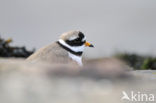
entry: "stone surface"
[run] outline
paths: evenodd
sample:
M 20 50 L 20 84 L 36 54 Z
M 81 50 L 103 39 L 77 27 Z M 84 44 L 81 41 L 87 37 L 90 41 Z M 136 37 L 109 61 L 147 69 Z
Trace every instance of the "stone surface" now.
M 125 91 L 129 96 L 132 90 L 136 93 L 140 93 L 153 94 L 156 96 L 156 71 L 133 71 L 123 63 L 115 59 L 110 58 L 110 59 L 101 60 L 97 61 L 90 61 L 86 62 L 84 67 L 80 68 L 72 65 L 62 64 L 48 64 L 44 63 L 32 64 L 22 59 L 0 59 L 0 103 L 132 103 L 132 101 L 125 100 L 121 100 L 122 96 L 123 96 L 122 92 Z M 146 103 L 150 103 L 148 100 Z

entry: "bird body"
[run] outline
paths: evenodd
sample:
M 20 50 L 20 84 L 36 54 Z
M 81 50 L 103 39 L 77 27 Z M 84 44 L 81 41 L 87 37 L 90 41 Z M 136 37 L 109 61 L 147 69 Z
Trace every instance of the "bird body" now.
M 71 61 L 71 58 L 69 58 L 68 53 L 65 49 L 61 48 L 57 43 L 53 43 L 49 45 L 40 49 L 35 53 L 29 57 L 28 58 L 27 60 L 34 62 L 44 61 L 56 63 L 60 63 L 64 62 L 62 63 L 67 63 Z
M 85 46 L 85 42 L 88 46 L 90 45 L 86 43 L 85 37 L 83 33 L 79 31 L 71 31 L 66 33 L 65 33 L 61 35 L 59 40 L 51 44 L 40 49 L 29 57 L 28 56 L 27 61 L 31 61 L 33 63 L 40 62 L 40 61 L 52 63 L 76 63 L 81 66 L 82 66 L 82 54 L 84 50 Z

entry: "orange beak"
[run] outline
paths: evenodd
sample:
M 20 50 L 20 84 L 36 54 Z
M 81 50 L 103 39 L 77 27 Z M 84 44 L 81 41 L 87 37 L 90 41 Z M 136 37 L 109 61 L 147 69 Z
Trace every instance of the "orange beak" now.
M 88 47 L 94 47 L 91 43 L 87 42 L 85 42 L 85 46 Z

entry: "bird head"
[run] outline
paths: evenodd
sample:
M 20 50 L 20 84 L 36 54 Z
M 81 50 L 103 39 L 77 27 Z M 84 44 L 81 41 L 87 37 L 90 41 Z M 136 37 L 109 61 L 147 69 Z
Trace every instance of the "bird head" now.
M 80 31 L 71 31 L 64 33 L 60 36 L 60 40 L 62 40 L 68 45 L 72 47 L 82 47 L 80 46 L 84 47 L 82 46 L 87 47 L 94 47 L 91 43 L 87 42 L 86 39 L 85 35 Z

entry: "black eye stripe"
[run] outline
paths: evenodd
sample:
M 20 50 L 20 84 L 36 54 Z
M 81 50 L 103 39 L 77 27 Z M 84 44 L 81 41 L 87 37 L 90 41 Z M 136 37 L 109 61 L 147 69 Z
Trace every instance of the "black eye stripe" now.
M 70 40 L 73 41 L 75 40 L 76 41 L 83 41 L 81 40 L 85 37 L 83 33 L 81 32 L 80 31 L 78 35 L 79 37 L 73 40 Z
M 78 32 L 80 33 L 78 34 L 80 39 L 82 40 L 84 38 L 84 34 L 82 32 Z
M 79 41 L 74 40 L 72 41 L 66 40 L 65 42 L 71 46 L 80 46 L 84 45 L 85 41 L 81 41 L 77 40 Z
M 83 36 L 85 35 L 81 32 L 80 31 L 78 35 L 79 37 L 73 40 L 66 40 L 65 42 L 71 46 L 80 46 L 85 45 L 83 44 L 87 41 L 82 41 L 85 36 Z

